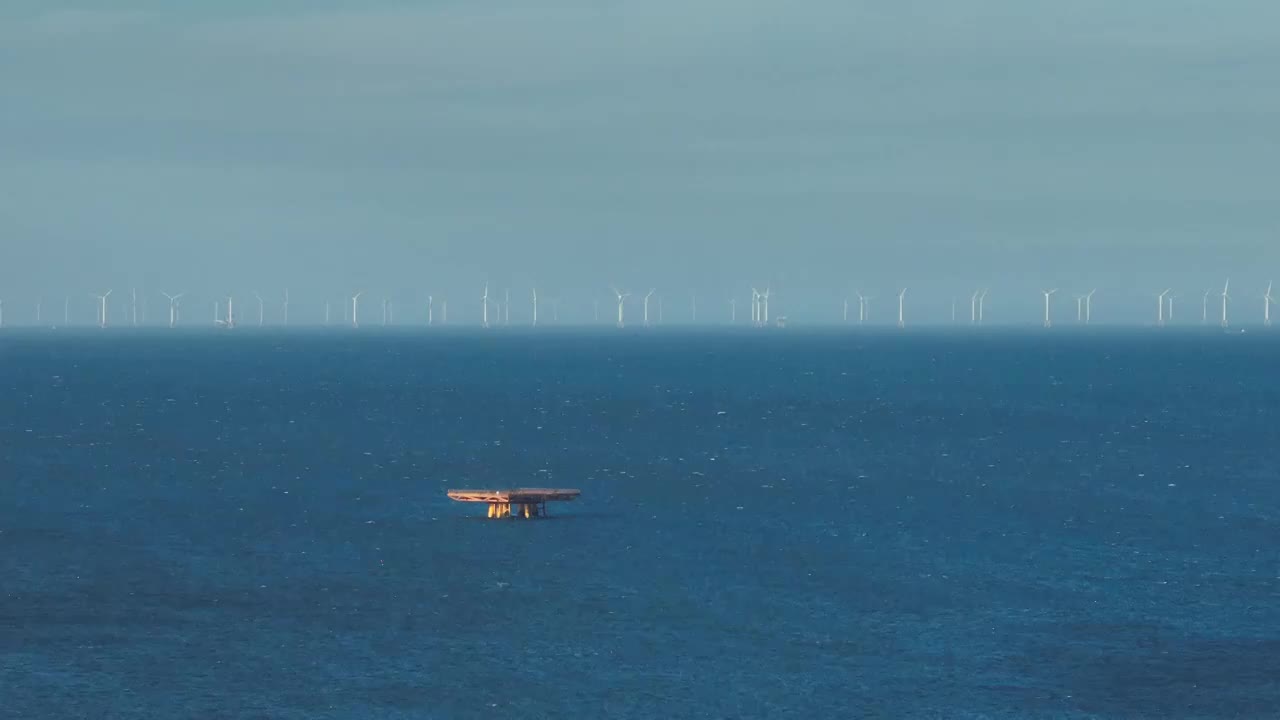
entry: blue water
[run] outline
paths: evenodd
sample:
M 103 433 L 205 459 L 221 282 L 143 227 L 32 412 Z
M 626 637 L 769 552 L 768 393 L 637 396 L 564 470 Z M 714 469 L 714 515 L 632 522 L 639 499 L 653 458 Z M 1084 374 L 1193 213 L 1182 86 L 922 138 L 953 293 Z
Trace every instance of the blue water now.
M 4 333 L 0 353 L 0 716 L 20 718 L 469 718 L 474 717 L 683 718 L 1190 718 L 1275 717 L 1280 706 L 1280 335 L 1201 333 L 719 333 L 262 333 Z M 583 496 L 545 521 L 485 521 L 483 507 L 448 502 L 445 488 L 518 485 L 581 487 Z

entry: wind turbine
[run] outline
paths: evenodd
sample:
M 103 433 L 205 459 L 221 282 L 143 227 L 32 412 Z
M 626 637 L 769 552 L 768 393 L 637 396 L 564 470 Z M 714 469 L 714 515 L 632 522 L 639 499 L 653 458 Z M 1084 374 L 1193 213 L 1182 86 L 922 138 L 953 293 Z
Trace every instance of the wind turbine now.
M 1228 315 L 1229 289 L 1229 277 L 1225 284 L 1221 295 L 1222 301 L 1222 310 L 1221 325 L 1224 329 L 1229 326 Z
M 1157 296 L 1158 306 L 1157 326 L 1161 327 L 1165 325 L 1165 298 L 1171 291 L 1171 289 L 1167 289 Z
M 898 325 L 899 328 L 905 328 L 904 303 L 904 298 L 908 288 L 903 288 L 900 292 L 898 298 L 899 302 Z
M 484 291 L 482 297 L 483 308 L 482 315 L 482 327 L 487 328 L 489 327 L 488 314 L 489 307 L 488 290 L 488 284 L 487 281 L 484 285 Z
M 863 325 L 868 318 L 869 314 L 869 304 L 872 297 L 862 295 L 860 291 L 855 293 L 859 300 L 859 314 L 858 325 Z
M 842 311 L 842 321 L 845 325 L 848 323 L 849 300 L 847 296 L 843 298 Z
M 1168 323 L 1172 323 L 1174 319 L 1174 299 L 1177 297 L 1176 294 L 1170 294 L 1167 299 L 1167 311 L 1166 320 Z
M 988 289 L 983 289 L 978 298 L 978 325 L 984 325 L 985 299 L 988 293 Z
M 382 302 L 382 320 L 381 324 L 384 328 L 389 324 L 391 308 L 390 305 L 390 299 L 384 295 Z
M 169 327 L 173 329 L 176 325 L 177 319 L 177 312 L 178 302 L 181 297 L 183 297 L 183 293 L 172 295 L 161 292 L 169 301 Z
M 138 323 L 138 318 L 137 295 L 136 288 L 131 289 L 131 326 L 136 327 Z
M 351 299 L 351 318 L 350 318 L 353 328 L 359 328 L 359 323 L 358 302 L 364 291 L 359 291 L 354 293 Z
M 229 294 L 226 298 L 227 302 L 227 311 L 225 323 L 227 328 L 233 328 L 235 319 L 233 308 L 233 297 Z
M 736 324 L 736 298 L 730 298 L 728 302 L 730 306 L 731 310 L 731 324 Z
M 259 310 L 259 321 L 258 326 L 261 327 L 264 325 L 265 317 L 265 312 L 264 301 L 261 295 L 256 291 L 254 291 L 254 295 L 257 301 Z
M 0 328 L 2 328 L 4 320 L 3 319 L 3 301 L 4 300 L 0 299 Z
M 760 326 L 760 312 L 759 310 L 761 293 L 756 289 L 752 287 L 752 314 L 751 321 L 753 326 Z
M 951 322 L 953 325 L 956 323 L 957 311 L 957 304 L 954 295 L 951 302 Z
M 1269 327 L 1271 326 L 1271 315 L 1270 310 L 1271 306 L 1275 301 L 1271 294 L 1273 283 L 1269 282 L 1267 289 L 1263 297 L 1264 301 L 1264 326 Z
M 649 301 L 655 290 L 651 289 L 644 297 L 643 308 L 643 327 L 649 327 L 650 325 L 648 307 L 649 309 Z
M 105 294 L 93 296 L 99 300 L 100 306 L 99 319 L 100 327 L 105 328 L 107 325 L 107 306 L 108 298 L 113 291 L 109 289 Z
M 1083 306 L 1086 295 L 1075 296 L 1077 303 L 1077 324 L 1083 323 L 1084 319 L 1084 311 Z
M 289 320 L 289 316 L 290 294 L 287 288 L 284 290 L 283 313 L 282 320 L 284 326 L 288 326 Z
M 1044 327 L 1047 328 L 1051 327 L 1050 302 L 1050 298 L 1059 290 L 1055 289 L 1044 291 L 1043 292 L 1045 299 L 1045 304 Z
M 617 300 L 617 327 L 620 328 L 624 327 L 624 306 L 625 300 L 631 293 L 623 293 L 614 286 L 612 289 L 616 296 Z
M 1208 300 L 1213 290 L 1211 289 L 1205 291 L 1202 300 L 1202 324 L 1207 326 L 1208 320 Z
M 769 321 L 769 299 L 771 292 L 770 286 L 767 286 L 762 296 L 762 308 L 763 312 L 761 320 L 763 326 L 767 326 Z
M 324 304 L 324 324 L 327 326 L 331 323 L 331 301 L 326 300 Z
M 434 299 L 432 295 L 428 295 L 428 312 L 427 325 L 431 327 L 434 323 Z
M 538 322 L 538 297 L 536 287 L 532 289 L 532 296 L 533 300 L 532 309 L 532 326 L 536 327 Z
M 1091 323 L 1091 300 L 1097 289 L 1092 289 L 1085 297 L 1085 324 L 1087 325 Z
M 510 321 L 509 313 L 510 307 L 510 289 L 505 289 L 505 294 L 503 316 L 503 325 L 509 325 Z
M 976 290 L 971 297 L 971 325 L 977 324 L 978 320 L 978 301 L 981 290 Z

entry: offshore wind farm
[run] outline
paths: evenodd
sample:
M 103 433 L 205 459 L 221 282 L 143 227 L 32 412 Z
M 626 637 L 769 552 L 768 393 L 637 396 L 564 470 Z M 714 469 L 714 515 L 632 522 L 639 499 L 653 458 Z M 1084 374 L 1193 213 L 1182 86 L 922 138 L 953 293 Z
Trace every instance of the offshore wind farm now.
M 986 305 L 991 287 L 981 287 L 968 296 L 969 310 L 962 323 L 956 295 L 908 301 L 907 287 L 897 291 L 896 327 L 998 326 L 1052 328 L 1056 326 L 1174 326 L 1174 299 L 1178 296 L 1171 287 L 1152 294 L 1156 302 L 1155 313 L 1144 319 L 1134 293 L 1103 290 L 1108 312 L 1095 320 L 1093 306 L 1096 287 L 1073 296 L 1076 304 L 1073 316 L 1051 304 L 1059 289 L 1042 290 L 1042 316 L 1030 317 L 1030 294 L 999 294 L 1007 311 L 998 319 L 987 320 Z M 690 303 L 684 313 L 672 313 L 671 324 L 678 326 L 738 326 L 738 300 L 750 303 L 750 317 L 742 325 L 763 328 L 775 325 L 779 303 L 786 307 L 792 323 L 813 327 L 863 327 L 875 324 L 870 315 L 870 302 L 875 296 L 862 288 L 851 292 L 857 303 L 854 315 L 849 294 L 830 295 L 839 312 L 827 313 L 819 290 L 803 289 L 780 294 L 766 283 L 764 290 L 744 286 L 740 296 L 725 290 L 724 314 L 697 316 L 696 291 L 689 292 Z M 197 302 L 200 297 L 186 293 L 156 293 L 167 302 L 167 314 L 150 319 L 139 313 L 139 289 L 129 288 L 130 304 L 117 306 L 114 319 L 107 304 L 114 289 L 90 296 L 93 305 L 81 303 L 73 315 L 72 293 L 65 295 L 61 323 L 42 314 L 44 294 L 30 298 L 31 316 L 11 315 L 21 305 L 21 298 L 9 293 L 10 320 L 0 316 L 0 328 L 97 326 L 101 328 L 182 327 L 236 328 L 235 294 L 214 292 L 207 296 L 215 307 L 212 322 L 182 317 L 182 301 Z M 668 322 L 658 289 L 651 288 L 632 301 L 632 294 L 610 285 L 601 292 L 578 291 L 570 298 L 564 323 L 558 317 L 563 298 L 551 299 L 554 310 L 550 325 L 627 327 L 627 308 L 639 313 L 641 328 L 664 326 Z M 448 301 L 438 292 L 383 293 L 378 327 L 438 327 L 447 324 L 446 315 L 436 319 L 436 305 Z M 503 289 L 503 300 L 492 300 L 488 282 L 480 284 L 479 307 L 474 317 L 455 315 L 452 327 L 504 328 L 513 326 L 511 288 Z M 294 316 L 293 326 L 361 328 L 360 290 L 345 296 L 343 321 L 337 323 L 331 313 L 332 297 L 324 297 L 314 315 Z M 1199 318 L 1181 320 L 1180 326 L 1232 326 L 1229 304 L 1230 279 L 1226 279 L 1221 291 L 1205 290 Z M 282 289 L 278 303 L 269 301 L 256 291 L 248 293 L 255 303 L 250 325 L 258 328 L 290 326 L 290 290 Z M 1272 309 L 1277 303 L 1270 280 L 1257 291 L 1257 315 L 1241 310 L 1235 323 L 1242 328 L 1252 326 L 1271 327 Z M 539 327 L 538 288 L 530 287 L 530 305 L 515 308 L 515 326 Z M 616 314 L 611 322 L 601 322 L 598 305 L 602 299 L 616 301 Z M 1216 294 L 1220 300 L 1219 313 L 1211 324 L 1210 298 Z M 769 314 L 771 293 L 776 313 Z M 396 307 L 403 309 L 397 322 Z M 498 322 L 490 323 L 491 312 Z

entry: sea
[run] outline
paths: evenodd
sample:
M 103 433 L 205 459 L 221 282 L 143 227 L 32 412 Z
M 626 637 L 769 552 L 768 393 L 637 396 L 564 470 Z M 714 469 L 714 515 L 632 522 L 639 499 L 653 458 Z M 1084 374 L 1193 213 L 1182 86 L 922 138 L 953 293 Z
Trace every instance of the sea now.
M 0 330 L 0 718 L 1280 718 L 1280 333 L 1142 328 L 1099 330 L 698 330 L 472 329 L 149 331 Z M 484 506 L 449 501 L 447 489 L 525 487 L 580 488 L 579 500 L 549 505 L 550 518 L 487 520 Z

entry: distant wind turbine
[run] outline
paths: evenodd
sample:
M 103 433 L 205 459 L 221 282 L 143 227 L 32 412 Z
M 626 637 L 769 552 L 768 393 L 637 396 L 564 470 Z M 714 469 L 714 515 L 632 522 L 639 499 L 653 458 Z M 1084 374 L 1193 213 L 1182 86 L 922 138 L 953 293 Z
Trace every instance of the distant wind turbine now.
M 1275 301 L 1271 295 L 1273 283 L 1269 282 L 1267 289 L 1263 297 L 1264 301 L 1264 326 L 1269 327 L 1271 326 L 1271 306 Z
M 760 326 L 760 314 L 759 310 L 761 293 L 756 289 L 752 287 L 752 307 L 751 322 L 753 326 Z
M 256 291 L 253 292 L 254 296 L 257 300 L 259 312 L 259 318 L 258 327 L 263 327 L 265 320 L 265 304 L 261 295 Z
M 644 297 L 643 304 L 643 327 L 650 327 L 649 314 L 649 301 L 655 290 L 651 289 Z
M 985 299 L 988 293 L 988 289 L 983 289 L 978 298 L 978 325 L 984 325 Z
M 1171 289 L 1167 289 L 1157 295 L 1158 309 L 1157 324 L 1158 328 L 1164 326 L 1166 322 L 1165 317 L 1165 301 L 1166 297 L 1171 291 Z
M 510 290 L 505 288 L 504 295 L 503 324 L 508 326 L 510 323 L 509 311 L 510 309 Z
M 1221 326 L 1224 328 L 1229 327 L 1228 314 L 1229 292 L 1229 277 L 1225 284 L 1221 295 L 1222 301 L 1222 307 Z
M 900 292 L 898 298 L 899 302 L 898 325 L 899 328 L 904 328 L 905 326 L 904 299 L 907 292 L 907 288 L 903 288 Z
M 617 300 L 617 327 L 620 328 L 624 327 L 624 306 L 625 300 L 631 293 L 623 293 L 614 286 L 612 289 L 616 296 Z
M 351 316 L 350 320 L 353 328 L 359 328 L 359 299 L 364 293 L 364 291 L 357 291 L 351 298 Z
M 1204 292 L 1202 300 L 1202 325 L 1207 325 L 1208 321 L 1208 300 L 1213 291 L 1210 289 Z
M 869 304 L 872 297 L 870 296 L 865 296 L 859 291 L 855 293 L 857 295 L 859 302 L 859 314 L 858 323 L 860 326 L 865 324 L 866 321 L 869 317 Z
M 971 297 L 971 325 L 976 325 L 978 321 L 978 301 L 981 290 L 976 290 Z
M 108 316 L 107 311 L 108 297 L 114 292 L 110 289 L 103 294 L 93 296 L 98 299 L 100 304 L 99 319 L 99 323 L 101 328 L 107 327 L 107 320 Z
M 427 302 L 428 307 L 427 320 L 427 326 L 434 326 L 434 299 L 432 295 L 428 295 Z
M 1092 289 L 1085 297 L 1085 324 L 1087 325 L 1091 323 L 1091 300 L 1097 289 Z
M 532 289 L 532 320 L 531 325 L 536 327 L 538 323 L 538 296 L 536 287 Z
M 1044 291 L 1045 304 L 1044 327 L 1047 328 L 1051 327 L 1050 299 L 1058 290 L 1053 288 L 1052 290 Z
M 1077 302 L 1077 324 L 1082 324 L 1084 321 L 1084 301 L 1086 297 L 1085 295 L 1074 296 Z
M 136 328 L 138 324 L 138 313 L 137 296 L 136 287 L 131 290 L 131 325 Z
M 731 315 L 730 324 L 736 324 L 736 298 L 730 298 L 728 302 L 730 306 L 731 310 Z
M 171 295 L 161 292 L 169 301 L 169 328 L 175 328 L 178 319 L 177 315 L 178 301 L 183 297 L 184 293 L 179 293 L 175 295 Z
M 42 296 L 38 296 L 35 307 L 35 321 L 37 326 L 41 325 L 42 321 Z
M 488 317 L 489 305 L 488 284 L 487 281 L 484 285 L 484 289 L 482 297 L 483 310 L 482 311 L 482 327 L 487 328 L 489 327 L 489 322 Z
M 284 292 L 282 311 L 282 321 L 284 326 L 288 326 L 289 322 L 289 317 L 290 295 L 289 290 L 286 288 Z

